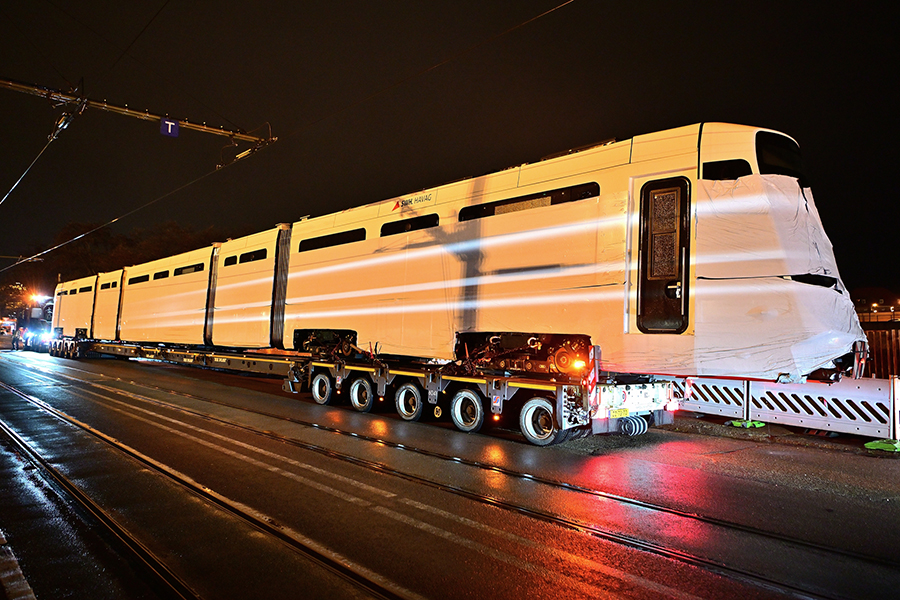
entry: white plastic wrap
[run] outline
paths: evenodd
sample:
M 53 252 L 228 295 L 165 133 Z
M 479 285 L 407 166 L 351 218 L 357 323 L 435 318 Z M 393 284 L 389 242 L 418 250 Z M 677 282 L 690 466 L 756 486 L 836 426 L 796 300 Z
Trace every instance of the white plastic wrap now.
M 819 368 L 831 366 L 831 358 L 850 352 L 855 342 L 867 340 L 855 314 L 853 303 L 839 277 L 831 243 L 827 238 L 809 189 L 801 190 L 794 178 L 776 175 L 748 176 L 735 181 L 697 181 L 696 231 L 695 334 L 697 342 L 693 357 L 682 357 L 698 366 L 698 375 L 726 375 L 738 373 L 746 377 L 773 379 L 780 375 L 793 379 Z M 809 274 L 835 278 L 834 289 L 788 279 Z

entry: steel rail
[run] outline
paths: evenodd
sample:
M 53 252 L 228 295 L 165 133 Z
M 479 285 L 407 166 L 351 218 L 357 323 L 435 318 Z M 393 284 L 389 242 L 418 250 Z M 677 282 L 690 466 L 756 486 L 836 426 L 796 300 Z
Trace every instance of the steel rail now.
M 391 441 L 337 428 L 331 426 L 226 402 L 202 396 L 133 381 L 128 381 L 129 385 L 241 411 L 345 436 L 372 443 L 472 467 L 542 484 L 554 488 L 567 490 L 648 510 L 748 534 L 771 539 L 784 543 L 889 567 L 900 568 L 900 559 L 894 560 L 830 546 L 723 519 L 708 516 L 568 482 L 451 455 L 445 453 Z M 105 386 L 60 373 L 44 371 L 53 375 L 141 400 L 289 444 L 315 451 L 318 446 L 274 433 L 255 429 L 161 400 Z M 345 462 L 369 461 L 323 448 L 324 453 L 334 458 L 344 457 Z M 89 371 L 66 365 L 68 369 L 94 374 Z
M 108 393 L 121 395 L 186 414 L 221 425 L 257 435 L 377 472 L 393 476 L 485 504 L 520 514 L 624 546 L 636 549 L 674 560 L 727 577 L 774 591 L 810 598 L 833 600 L 839 597 L 816 594 L 808 590 L 662 544 L 581 522 L 567 517 L 398 470 L 383 463 L 362 458 L 303 441 L 233 422 L 157 399 L 51 372 L 51 374 L 93 387 L 98 387 Z M 900 563 L 828 546 L 643 501 L 499 467 L 388 441 L 263 411 L 252 410 L 245 407 L 161 387 L 128 382 L 132 385 L 260 415 L 380 444 L 555 487 L 583 493 L 613 501 L 700 522 L 711 526 L 765 538 L 804 549 L 845 557 L 864 562 L 895 567 Z
M 50 477 L 49 482 L 60 495 L 67 497 L 81 507 L 99 524 L 115 538 L 135 562 L 158 581 L 162 587 L 177 597 L 187 600 L 200 600 L 200 596 L 182 579 L 177 575 L 158 557 L 125 529 L 117 524 L 101 507 L 94 502 L 73 483 L 47 461 L 23 439 L 4 421 L 0 418 L 0 430 L 31 464 Z M 21 397 L 23 393 L 0 381 L 0 387 Z
M 735 522 L 675 508 L 656 503 L 620 495 L 573 483 L 459 457 L 437 451 L 365 435 L 314 422 L 287 416 L 166 388 L 130 381 L 130 385 L 220 406 L 345 436 L 368 442 L 501 474 L 595 497 L 699 522 L 705 524 L 776 540 L 785 543 L 885 566 L 900 568 L 900 561 L 829 546 Z M 302 446 L 305 442 L 238 424 L 187 408 L 160 400 L 112 388 L 105 389 L 142 400 L 283 442 Z M 58 373 L 51 374 L 73 380 L 89 386 L 104 389 L 103 385 Z M 88 373 L 88 371 L 67 366 L 72 369 Z
M 14 394 L 65 423 L 73 425 L 181 486 L 190 492 L 238 518 L 262 532 L 274 537 L 291 549 L 301 554 L 321 567 L 351 583 L 376 598 L 387 600 L 403 600 L 405 596 L 385 587 L 353 569 L 342 562 L 298 540 L 263 518 L 257 517 L 202 486 L 180 476 L 170 469 L 43 401 L 0 380 L 0 387 Z M 150 566 L 182 598 L 201 599 L 190 587 L 171 572 L 166 565 L 123 529 L 85 494 L 36 452 L 0 418 L 0 428 L 30 457 L 70 494 L 128 546 L 143 552 L 137 555 Z
M 698 522 L 704 524 L 774 540 L 795 546 L 823 552 L 878 565 L 900 568 L 900 561 L 830 546 L 714 517 L 708 516 L 555 479 L 459 457 L 444 453 L 374 437 L 318 423 L 183 392 L 131 381 L 129 385 L 165 393 L 283 421 L 405 451 L 538 483 L 554 488 L 585 494 L 594 497 Z M 390 473 L 391 467 L 269 432 L 259 430 L 161 400 L 105 386 L 60 373 L 48 371 L 53 375 L 141 400 L 272 439 L 300 447 L 349 462 L 357 462 L 363 466 L 395 475 L 404 476 L 400 471 Z M 416 479 L 421 483 L 432 483 L 437 486 L 444 485 L 438 482 Z M 87 373 L 92 372 L 65 365 L 70 369 Z

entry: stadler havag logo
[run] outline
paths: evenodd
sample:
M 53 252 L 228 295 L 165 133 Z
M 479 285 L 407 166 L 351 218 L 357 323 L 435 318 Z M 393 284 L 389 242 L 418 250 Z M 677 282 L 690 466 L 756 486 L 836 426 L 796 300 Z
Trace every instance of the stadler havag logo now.
M 405 208 L 419 204 L 430 202 L 432 198 L 432 194 L 428 193 L 410 198 L 398 200 L 392 210 L 395 211 L 401 208 Z

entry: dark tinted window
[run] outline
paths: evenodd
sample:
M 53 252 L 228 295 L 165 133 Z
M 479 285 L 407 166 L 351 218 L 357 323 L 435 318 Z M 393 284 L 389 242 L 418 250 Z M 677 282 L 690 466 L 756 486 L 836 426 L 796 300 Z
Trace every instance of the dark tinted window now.
M 752 175 L 752 168 L 748 161 L 743 159 L 732 159 L 703 163 L 703 179 L 710 180 L 735 180 L 743 176 Z
M 156 280 L 167 278 L 169 277 L 169 271 L 160 271 L 162 272 L 158 272 L 153 275 L 153 279 Z
M 224 259 L 224 266 L 229 266 L 237 264 L 237 259 L 239 258 L 235 255 L 236 256 L 230 256 Z
M 57 296 L 68 295 L 68 292 L 64 290 L 58 293 Z
M 804 179 L 799 146 L 791 139 L 775 133 L 760 131 L 756 135 L 757 160 L 761 174 L 774 174 L 785 175 L 797 178 L 803 188 L 809 185 Z
M 115 281 L 113 281 L 111 285 L 112 288 L 117 288 L 117 282 Z
M 366 240 L 366 232 L 364 228 L 363 228 L 302 240 L 299 246 L 299 252 L 303 252 L 355 242 Z
M 267 256 L 267 249 L 260 249 L 255 251 L 244 253 L 240 255 L 239 263 L 242 264 L 246 263 L 265 259 Z
M 460 222 L 535 208 L 560 204 L 599 196 L 599 186 L 596 182 L 564 188 L 508 199 L 466 207 L 460 210 L 459 215 Z
M 73 289 L 69 291 L 69 295 L 75 295 L 79 292 L 78 291 L 77 289 Z
M 174 276 L 176 276 L 198 272 L 202 272 L 204 269 L 204 263 L 199 263 L 193 265 L 177 268 L 174 271 Z
M 439 218 L 437 214 L 429 214 L 397 221 L 386 223 L 381 227 L 381 237 L 405 233 L 412 231 L 420 230 L 438 226 L 439 222 Z
M 84 293 L 91 292 L 92 290 L 92 286 L 86 286 L 88 287 L 83 287 L 79 289 L 79 293 Z
M 112 288 L 111 287 L 111 282 L 109 282 L 101 284 L 100 289 L 100 290 L 104 290 Z
M 143 275 L 141 276 L 137 276 L 129 279 L 128 283 L 131 285 L 149 281 L 149 275 Z

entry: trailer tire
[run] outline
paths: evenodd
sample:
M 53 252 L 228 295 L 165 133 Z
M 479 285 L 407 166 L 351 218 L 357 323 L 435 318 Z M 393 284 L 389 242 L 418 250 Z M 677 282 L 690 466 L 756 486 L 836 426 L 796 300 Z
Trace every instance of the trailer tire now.
M 423 417 L 425 404 L 422 390 L 416 383 L 406 383 L 398 388 L 395 394 L 395 402 L 397 413 L 403 420 L 413 422 L 419 421 Z
M 360 376 L 353 380 L 349 389 L 349 400 L 352 407 L 356 410 L 363 413 L 367 413 L 371 412 L 375 404 L 375 396 L 372 384 L 366 376 Z
M 315 402 L 321 405 L 329 405 L 334 403 L 335 394 L 334 393 L 334 385 L 331 377 L 325 373 L 318 373 L 313 378 L 310 385 L 311 393 Z
M 469 433 L 473 433 L 480 430 L 484 422 L 485 413 L 483 404 L 479 394 L 473 390 L 469 389 L 462 389 L 453 396 L 450 408 L 451 418 L 455 426 L 461 431 Z
M 531 444 L 539 446 L 547 446 L 559 443 L 569 438 L 570 430 L 560 430 L 557 425 L 553 413 L 553 407 L 549 399 L 542 397 L 534 397 L 524 403 L 520 412 L 519 421 L 521 431 L 524 436 Z

